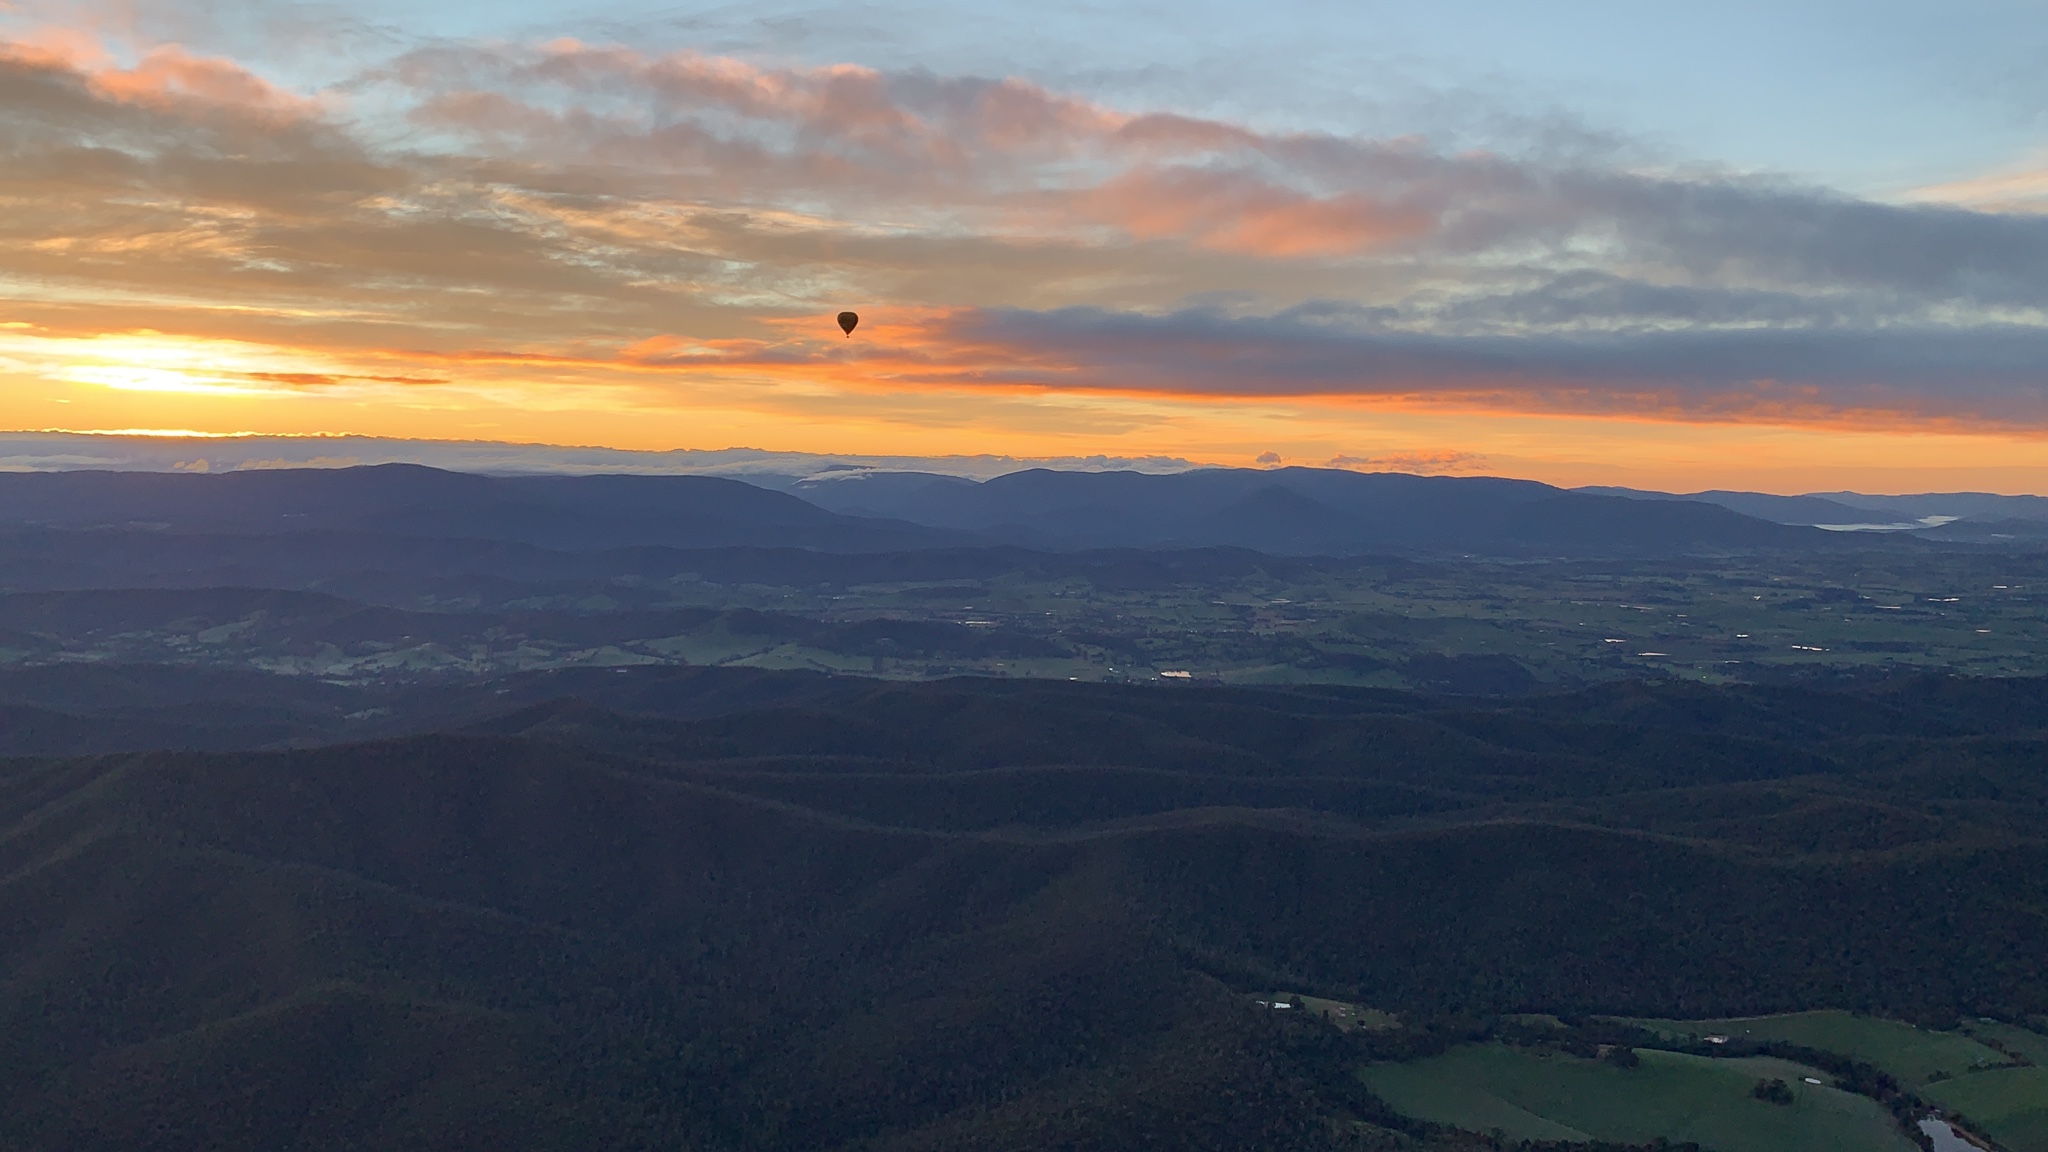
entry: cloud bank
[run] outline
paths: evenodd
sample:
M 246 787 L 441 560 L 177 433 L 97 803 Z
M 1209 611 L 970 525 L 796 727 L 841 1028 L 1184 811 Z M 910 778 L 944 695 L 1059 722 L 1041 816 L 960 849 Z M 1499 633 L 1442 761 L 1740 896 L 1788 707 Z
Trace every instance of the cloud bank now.
M 469 386 L 551 395 L 624 388 L 642 405 L 705 404 L 708 387 L 738 398 L 777 388 L 817 396 L 1056 394 L 1139 396 L 1198 402 L 1314 397 L 1343 402 L 1698 421 L 2048 430 L 2048 216 L 2007 204 L 1878 203 L 1768 177 L 1705 170 L 1643 171 L 1593 152 L 1449 153 L 1425 141 L 1279 132 L 1165 110 L 1121 109 L 1023 81 L 758 62 L 585 43 L 439 44 L 394 56 L 333 91 L 292 92 L 248 64 L 162 44 L 122 55 L 82 33 L 47 31 L 0 44 L 0 321 L 0 368 L 17 380 L 51 378 L 256 393 L 436 394 Z M 276 351 L 191 364 L 105 365 L 80 348 L 113 332 Z M 828 318 L 843 306 L 864 314 L 859 340 L 842 341 Z
M 983 480 L 1030 468 L 1084 471 L 1182 472 L 1200 465 L 1171 457 L 1128 458 L 1103 456 L 1027 458 L 993 455 L 910 457 L 845 454 L 826 455 L 739 448 L 656 452 L 479 441 L 431 441 L 352 436 L 295 437 L 36 433 L 0 433 L 0 472 L 40 472 L 87 470 L 147 472 L 216 472 L 298 468 L 338 468 L 401 463 L 497 475 L 563 474 L 712 475 L 743 478 L 775 488 L 787 481 L 859 475 L 877 471 L 917 471 Z

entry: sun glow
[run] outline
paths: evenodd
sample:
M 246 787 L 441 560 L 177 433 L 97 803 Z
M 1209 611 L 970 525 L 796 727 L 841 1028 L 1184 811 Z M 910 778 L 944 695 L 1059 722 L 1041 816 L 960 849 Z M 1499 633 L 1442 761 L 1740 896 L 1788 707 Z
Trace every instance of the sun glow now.
M 268 390 L 248 387 L 213 379 L 202 378 L 184 370 L 126 365 L 84 365 L 65 369 L 61 378 L 71 382 L 96 385 L 121 391 L 182 393 L 201 395 L 227 395 L 248 396 L 275 395 Z
M 744 342 L 647 341 L 610 355 L 590 347 L 571 354 L 410 353 L 399 350 L 293 348 L 140 329 L 95 335 L 0 326 L 0 427 L 193 430 L 190 434 L 312 435 L 340 433 L 413 438 L 605 445 L 639 449 L 753 447 L 795 451 L 948 454 L 1175 456 L 1212 463 L 1247 464 L 1263 450 L 1309 465 L 1513 474 L 1563 483 L 1621 483 L 1686 490 L 1716 486 L 1735 468 L 1750 486 L 1789 491 L 1898 484 L 1900 470 L 1925 472 L 1924 487 L 2026 490 L 2048 484 L 2048 448 L 2035 436 L 1732 423 L 1696 424 L 1606 415 L 1463 410 L 1336 397 L 1228 398 L 990 386 L 948 365 L 950 349 L 868 347 L 857 359 L 793 356 L 803 342 L 786 340 L 765 352 Z M 893 331 L 879 322 L 870 345 Z
M 78 337 L 36 334 L 11 327 L 0 333 L 0 356 L 10 367 L 51 381 L 129 392 L 165 393 L 225 397 L 288 397 L 298 391 L 284 381 L 323 375 L 326 365 L 308 365 L 306 357 L 284 350 L 241 342 L 180 337 L 147 331 Z
M 248 432 L 223 432 L 186 429 L 146 428 L 50 428 L 35 430 L 40 432 L 68 434 L 73 435 L 130 438 L 177 439 L 230 439 L 252 437 L 260 434 Z

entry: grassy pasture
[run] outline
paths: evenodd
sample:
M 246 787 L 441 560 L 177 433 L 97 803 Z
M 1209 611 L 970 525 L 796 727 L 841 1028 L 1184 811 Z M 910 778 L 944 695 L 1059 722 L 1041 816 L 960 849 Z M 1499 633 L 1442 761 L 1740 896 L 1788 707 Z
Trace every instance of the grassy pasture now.
M 1803 1077 L 1821 1075 L 1796 1064 L 1764 1058 L 1721 1060 L 1640 1049 L 1640 1066 L 1624 1070 L 1601 1061 L 1489 1044 L 1467 1046 L 1418 1062 L 1369 1066 L 1362 1073 L 1371 1089 L 1402 1113 L 1481 1132 L 1498 1129 L 1509 1138 L 1647 1143 L 1655 1140 L 1692 1141 L 1716 1152 L 1909 1152 L 1914 1146 L 1875 1102 L 1831 1087 L 1806 1084 Z M 1781 1106 L 1752 1098 L 1750 1090 L 1760 1078 L 1783 1078 L 1793 1089 L 1794 1103 Z
M 2012 1051 L 2023 1055 L 2035 1064 L 2048 1066 L 2048 1035 L 2011 1025 L 1970 1020 L 1962 1026 L 1961 1031 L 1976 1038 L 1999 1044 Z
M 1702 1037 L 1717 1034 L 1743 1039 L 1784 1042 L 1859 1059 L 1888 1072 L 1909 1088 L 1925 1084 L 1939 1072 L 1955 1078 L 1969 1073 L 1971 1069 L 2008 1063 L 2007 1056 L 1964 1035 L 1924 1030 L 1906 1023 L 1832 1010 L 1825 1010 L 1773 1016 L 1696 1021 L 1640 1020 L 1634 1023 L 1669 1035 Z
M 1920 1088 L 1920 1095 L 1966 1118 L 1971 1126 L 1981 1130 L 2014 1152 L 2048 1152 L 2048 1070 L 2038 1066 L 2004 1068 L 1984 1071 Z
M 1955 1112 L 2014 1152 L 2048 1152 L 2048 1067 L 2006 1067 L 2012 1058 L 1980 1041 L 1992 1040 L 2040 1065 L 2048 1065 L 2048 1036 L 2009 1025 L 1969 1022 L 1956 1033 L 1927 1031 L 1904 1023 L 1831 1010 L 1763 1017 L 1696 1021 L 1642 1020 L 1635 1023 L 1672 1035 L 1693 1036 L 1720 1034 L 1749 1039 L 1782 1041 L 1857 1058 L 1889 1072 L 1922 1098 Z

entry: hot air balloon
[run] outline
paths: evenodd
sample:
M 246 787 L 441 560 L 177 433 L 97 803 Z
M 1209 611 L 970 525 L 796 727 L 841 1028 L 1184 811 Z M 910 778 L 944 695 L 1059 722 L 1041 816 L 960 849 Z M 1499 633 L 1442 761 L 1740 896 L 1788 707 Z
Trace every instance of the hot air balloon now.
M 859 322 L 859 317 L 857 313 L 850 311 L 843 311 L 837 315 L 837 322 L 848 338 Z

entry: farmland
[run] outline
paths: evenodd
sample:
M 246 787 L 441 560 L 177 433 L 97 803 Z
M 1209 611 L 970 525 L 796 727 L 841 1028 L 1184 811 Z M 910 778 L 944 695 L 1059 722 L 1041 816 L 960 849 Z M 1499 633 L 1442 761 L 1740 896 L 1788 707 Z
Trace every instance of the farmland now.
M 69 663 L 167 663 L 242 668 L 356 682 L 477 677 L 573 667 L 689 664 L 848 673 L 902 680 L 967 675 L 1109 682 L 1184 679 L 1249 684 L 1323 683 L 1478 694 L 1522 694 L 1642 677 L 1721 682 L 1927 670 L 2006 676 L 2048 673 L 2048 560 L 2031 555 L 1884 553 L 1743 558 L 1708 567 L 1677 561 L 1444 561 L 1267 557 L 1231 550 L 1055 554 L 992 550 L 870 558 L 857 562 L 809 553 L 713 551 L 665 554 L 663 564 L 584 579 L 540 583 L 475 577 L 324 580 L 318 589 L 201 588 L 0 593 L 0 667 Z
M 1863 1152 L 1912 1149 L 1913 1145 L 1875 1102 L 1805 1078 L 1826 1079 L 1810 1068 L 1767 1058 L 1721 1060 L 1645 1049 L 1638 1066 L 1631 1068 L 1554 1052 L 1487 1044 L 1464 1046 L 1421 1061 L 1370 1066 L 1363 1072 L 1370 1088 L 1403 1114 L 1479 1132 L 1496 1131 L 1512 1139 L 1648 1143 L 1661 1139 L 1695 1142 L 1716 1152 Z M 1755 1098 L 1750 1092 L 1760 1079 L 1782 1079 L 1789 1085 L 1793 1101 L 1783 1106 Z
M 1900 1022 L 1832 1010 L 1770 1016 L 1699 1021 L 1638 1020 L 1646 1027 L 1678 1036 L 1697 1037 L 1715 1035 L 1760 1042 L 1775 1041 L 1831 1052 L 1865 1061 L 1896 1077 L 1909 1088 L 2008 1063 L 2009 1057 L 1959 1032 L 1935 1032 Z
M 1321 682 L 1482 690 L 1663 674 L 1708 680 L 1757 679 L 1814 669 L 1937 668 L 1981 674 L 2048 673 L 2048 568 L 2039 556 L 1876 554 L 1761 558 L 1706 567 L 1675 561 L 1421 563 L 1384 560 L 1299 560 L 1206 554 L 1020 567 L 971 581 L 863 584 L 825 592 L 817 587 L 752 587 L 757 607 L 848 620 L 880 617 L 946 622 L 1044 636 L 1066 650 L 1060 657 L 975 661 L 976 671 L 1102 680 L 1148 678 L 1170 669 L 1233 682 Z M 672 604 L 711 603 L 732 590 L 677 582 L 662 591 Z M 886 673 L 916 676 L 967 668 L 958 661 L 887 660 Z M 809 654 L 756 648 L 724 658 L 779 666 Z
M 2010 1025 L 1971 1021 L 1950 1032 L 1931 1031 L 1903 1023 L 1832 1010 L 1772 1016 L 1695 1021 L 1643 1020 L 1636 1023 L 1676 1037 L 1695 1038 L 1722 1034 L 1733 1040 L 1786 1043 L 1853 1057 L 1893 1075 L 1909 1090 L 2017 1152 L 2048 1151 L 2048 1071 L 2035 1063 L 2048 1053 L 2048 1037 Z
M 2048 1071 L 2036 1065 L 1990 1070 L 1934 1084 L 1922 1090 L 1923 1096 L 2016 1152 L 2048 1152 Z

